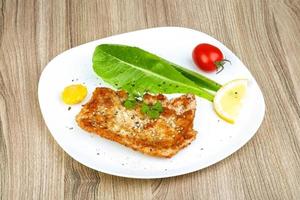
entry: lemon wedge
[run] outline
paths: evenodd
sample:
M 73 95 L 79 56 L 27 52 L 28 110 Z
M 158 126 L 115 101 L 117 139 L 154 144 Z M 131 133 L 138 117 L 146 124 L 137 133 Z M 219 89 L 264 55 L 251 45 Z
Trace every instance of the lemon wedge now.
M 213 106 L 215 111 L 218 115 L 220 117 L 226 121 L 233 124 L 236 120 L 237 119 L 239 114 L 242 107 L 242 103 L 246 95 L 247 86 L 247 82 L 249 82 L 245 79 L 237 79 L 227 83 L 218 90 L 216 94 L 214 99 Z
M 86 97 L 87 93 L 87 88 L 84 86 L 80 84 L 72 84 L 74 85 L 70 85 L 66 87 L 65 87 L 61 95 L 61 97 L 64 103 L 70 105 L 77 104 L 79 103 Z

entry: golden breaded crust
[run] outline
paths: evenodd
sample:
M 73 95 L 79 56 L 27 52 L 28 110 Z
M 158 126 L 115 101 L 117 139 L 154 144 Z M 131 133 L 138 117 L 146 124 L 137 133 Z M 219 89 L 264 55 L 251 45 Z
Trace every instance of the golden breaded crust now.
M 160 94 L 156 96 L 148 94 L 144 94 L 144 100 L 148 105 L 160 101 L 163 107 L 163 112 L 158 119 L 151 119 L 146 115 L 142 114 L 140 110 L 141 104 L 139 102 L 135 109 L 130 110 L 125 108 L 123 104 L 127 97 L 126 91 L 117 91 L 107 88 L 96 88 L 90 101 L 84 105 L 82 109 L 76 118 L 78 125 L 83 129 L 119 143 L 138 151 L 152 156 L 165 157 L 169 158 L 176 154 L 179 150 L 190 144 L 196 138 L 196 133 L 193 129 L 193 123 L 196 104 L 194 95 L 183 95 L 177 98 L 168 101 L 165 96 Z

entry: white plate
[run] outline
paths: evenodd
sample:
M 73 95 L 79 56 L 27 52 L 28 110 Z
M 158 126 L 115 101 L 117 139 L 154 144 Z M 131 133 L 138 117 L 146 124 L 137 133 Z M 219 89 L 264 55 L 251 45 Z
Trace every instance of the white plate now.
M 201 32 L 185 28 L 173 27 L 162 27 L 137 31 L 114 36 L 91 42 L 68 50 L 55 57 L 45 68 L 40 78 L 38 90 L 39 102 L 44 119 L 51 133 L 60 146 L 72 157 L 79 162 L 93 169 L 106 173 L 119 176 L 135 178 L 158 178 L 174 176 L 189 173 L 211 165 L 225 158 L 243 146 L 256 132 L 263 120 L 265 109 L 264 99 L 261 91 L 254 78 L 241 61 L 227 48 L 217 40 Z M 102 43 L 116 43 L 137 46 L 149 51 L 180 65 L 198 72 L 191 59 L 191 52 L 196 45 L 203 42 L 212 44 L 220 48 L 224 55 L 232 64 L 226 64 L 225 69 L 219 74 L 205 74 L 218 82 L 223 83 L 238 78 L 249 78 L 249 86 L 248 97 L 243 110 L 237 123 L 233 125 L 227 123 L 218 118 L 214 112 L 211 103 L 201 98 L 197 98 L 197 109 L 193 127 L 198 132 L 196 140 L 190 145 L 181 151 L 171 159 L 156 158 L 145 155 L 116 143 L 85 132 L 76 125 L 75 116 L 81 109 L 81 105 L 72 106 L 71 111 L 60 99 L 60 94 L 64 87 L 73 83 L 83 83 L 88 87 L 89 95 L 82 104 L 86 103 L 91 96 L 92 92 L 101 82 L 101 86 L 108 86 L 92 71 L 92 57 L 95 47 Z

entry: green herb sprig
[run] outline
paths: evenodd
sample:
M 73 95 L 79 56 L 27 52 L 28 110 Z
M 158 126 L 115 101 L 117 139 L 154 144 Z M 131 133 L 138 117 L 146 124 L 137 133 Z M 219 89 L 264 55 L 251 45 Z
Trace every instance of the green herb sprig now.
M 136 105 L 140 98 L 140 96 L 136 94 L 130 93 L 127 98 L 124 102 L 123 104 L 125 108 L 130 109 L 134 109 Z
M 142 102 L 141 98 L 139 95 L 130 93 L 128 96 L 128 97 L 124 102 L 123 104 L 125 108 L 130 110 L 135 109 L 136 105 L 140 102 L 142 103 L 141 106 L 141 112 L 146 115 L 150 118 L 153 119 L 157 119 L 163 111 L 163 108 L 161 102 L 157 102 L 154 104 L 147 104 L 144 102 Z
M 148 104 L 147 105 L 144 101 L 141 107 L 141 111 L 144 115 L 145 114 L 152 119 L 157 119 L 163 111 L 163 108 L 161 103 L 160 102 L 156 102 L 156 103 L 152 105 Z

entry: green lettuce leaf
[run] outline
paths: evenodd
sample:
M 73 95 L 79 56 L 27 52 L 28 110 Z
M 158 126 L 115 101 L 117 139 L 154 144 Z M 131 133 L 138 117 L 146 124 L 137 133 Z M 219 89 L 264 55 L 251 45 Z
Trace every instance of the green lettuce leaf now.
M 205 89 L 204 89 L 191 80 L 186 77 L 167 61 L 155 55 L 136 47 L 132 47 L 123 45 L 109 44 L 103 44 L 96 47 L 93 57 L 93 68 L 96 74 L 100 76 L 103 80 L 119 89 L 123 89 L 131 93 L 141 94 L 148 92 L 155 94 L 160 93 L 164 93 L 168 94 L 175 93 L 191 93 L 211 101 L 213 100 L 214 95 Z
M 199 86 L 206 89 L 211 90 L 216 92 L 217 91 L 222 87 L 222 85 L 200 74 L 193 71 L 172 63 L 170 63 L 173 67 L 183 75 L 192 81 Z

